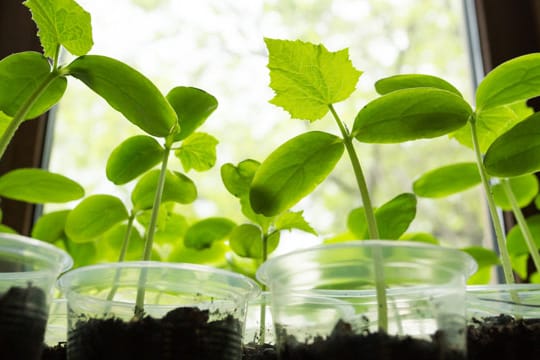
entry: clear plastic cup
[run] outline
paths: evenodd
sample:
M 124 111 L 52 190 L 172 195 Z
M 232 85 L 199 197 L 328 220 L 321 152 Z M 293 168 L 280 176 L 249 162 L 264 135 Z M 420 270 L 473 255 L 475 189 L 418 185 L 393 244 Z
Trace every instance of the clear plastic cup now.
M 50 244 L 34 239 L 18 235 L 4 233 L 0 235 L 0 359 L 40 359 L 50 303 L 57 278 L 61 272 L 65 271 L 73 265 L 72 258 L 64 251 Z
M 248 300 L 258 295 L 260 289 L 254 281 L 240 274 L 199 265 L 156 262 L 123 262 L 83 267 L 67 273 L 60 278 L 59 285 L 68 302 L 68 342 L 67 347 L 68 359 L 126 358 L 153 359 L 159 354 L 172 358 L 195 359 L 240 359 L 244 321 Z M 145 317 L 134 322 L 134 307 L 138 289 L 141 285 L 141 275 L 145 276 Z
M 257 278 L 268 287 L 271 293 L 273 318 L 276 328 L 278 347 L 282 356 L 294 356 L 291 350 L 299 349 L 305 353 L 316 350 L 322 356 L 339 358 L 346 342 L 354 343 L 356 353 L 362 351 L 359 340 L 379 332 L 400 339 L 413 338 L 426 344 L 433 343 L 433 351 L 440 353 L 445 351 L 465 353 L 465 286 L 467 278 L 476 270 L 476 264 L 470 256 L 458 250 L 429 245 L 399 241 L 369 240 L 319 246 L 293 252 L 272 258 L 262 265 L 257 273 Z M 385 331 L 379 331 L 386 325 L 379 322 L 381 311 L 381 293 L 385 298 L 387 324 Z M 313 320 L 309 307 L 319 310 L 329 309 L 331 315 Z M 376 292 L 377 280 L 384 291 Z M 341 345 L 330 350 L 336 343 Z M 339 319 L 335 317 L 336 313 L 341 314 Z M 293 311 L 300 306 L 300 312 Z

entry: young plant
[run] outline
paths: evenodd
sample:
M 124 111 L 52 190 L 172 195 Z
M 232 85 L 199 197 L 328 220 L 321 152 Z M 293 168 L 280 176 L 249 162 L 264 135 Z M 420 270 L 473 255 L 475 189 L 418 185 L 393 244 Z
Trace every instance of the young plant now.
M 351 131 L 335 110 L 334 104 L 347 99 L 354 91 L 361 72 L 354 68 L 349 58 L 347 49 L 331 53 L 322 45 L 316 45 L 300 41 L 265 39 L 269 53 L 270 85 L 275 93 L 272 103 L 285 109 L 293 118 L 307 120 L 311 122 L 319 120 L 329 113 L 335 122 L 341 136 L 319 131 L 309 131 L 290 140 L 274 151 L 261 165 L 254 176 L 250 191 L 250 200 L 254 211 L 270 217 L 291 207 L 308 194 L 329 175 L 345 150 L 349 156 L 361 199 L 367 238 L 372 239 L 381 238 L 380 229 L 388 229 L 392 236 L 399 237 L 401 231 L 391 228 L 396 224 L 377 224 L 378 220 L 385 221 L 396 217 L 406 219 L 400 226 L 404 232 L 416 214 L 416 200 L 409 194 L 398 197 L 385 206 L 381 206 L 378 219 L 372 203 L 362 167 L 354 146 L 354 139 L 365 142 L 398 142 L 440 136 L 451 132 L 466 124 L 469 106 L 460 103 L 457 95 L 443 90 L 432 92 L 413 90 L 418 96 L 414 104 L 403 102 L 403 95 L 393 95 L 376 100 L 359 111 Z M 381 330 L 386 332 L 388 323 L 386 294 L 383 267 L 380 254 L 374 254 L 374 268 L 378 309 L 378 323 Z M 408 122 L 396 121 L 395 112 L 415 118 Z M 440 120 L 436 123 L 430 121 L 435 114 Z

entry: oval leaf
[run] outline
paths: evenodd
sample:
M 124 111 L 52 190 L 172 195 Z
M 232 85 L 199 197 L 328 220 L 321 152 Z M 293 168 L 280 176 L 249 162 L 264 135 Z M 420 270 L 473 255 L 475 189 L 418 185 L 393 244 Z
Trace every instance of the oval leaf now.
M 532 173 L 540 169 L 540 113 L 535 113 L 513 127 L 493 142 L 486 152 L 484 159 L 484 165 L 488 173 L 495 176 L 504 177 L 512 177 Z
M 251 224 L 241 224 L 233 229 L 230 234 L 229 241 L 232 250 L 239 256 L 256 259 L 262 259 L 263 252 L 262 248 L 263 240 L 263 235 L 260 228 Z
M 216 98 L 203 90 L 192 87 L 185 87 L 179 86 L 171 90 L 166 97 L 169 102 L 175 111 L 179 120 L 180 127 L 180 131 L 174 135 L 174 141 L 179 141 L 185 139 L 204 123 L 207 118 L 216 110 L 218 103 Z
M 224 267 L 226 264 L 226 255 L 230 250 L 229 246 L 224 242 L 213 242 L 209 248 L 201 249 L 196 249 L 184 247 L 181 243 L 172 250 L 166 260 L 170 262 L 177 262 L 188 263 L 203 264 L 218 267 Z
M 70 211 L 71 210 L 62 210 L 45 214 L 38 218 L 32 229 L 31 236 L 34 238 L 51 243 L 53 243 L 59 240 L 62 240 L 66 238 L 65 231 L 64 232 L 67 217 Z
M 432 88 L 410 88 L 391 92 L 376 99 L 366 105 L 356 116 L 352 133 L 358 141 L 370 143 L 395 143 L 424 138 L 432 138 L 447 134 L 460 128 L 466 124 L 472 111 L 468 103 L 461 97 L 451 92 Z
M 68 73 L 83 82 L 91 89 L 106 100 L 112 107 L 121 113 L 131 122 L 152 136 L 164 137 L 169 136 L 177 126 L 177 117 L 174 110 L 156 86 L 147 78 L 138 71 L 119 61 L 108 57 L 96 55 L 85 55 L 74 60 L 67 68 Z
M 425 243 L 436 245 L 438 245 L 441 243 L 439 241 L 433 234 L 424 232 L 407 232 L 400 236 L 398 240 L 405 241 L 409 241 Z
M 507 247 L 510 254 L 515 257 L 520 255 L 527 254 L 529 251 L 521 231 L 519 225 L 515 225 L 508 233 L 507 238 Z M 528 227 L 531 233 L 535 243 L 537 247 L 540 247 L 540 215 L 534 215 L 527 218 L 526 221 Z
M 16 200 L 39 204 L 50 203 L 61 203 L 76 200 L 84 196 L 84 190 L 80 184 L 62 175 L 49 172 L 42 169 L 30 168 L 28 169 L 17 169 L 0 176 L 0 196 Z
M 241 162 L 236 166 L 230 163 L 227 163 L 222 166 L 220 170 L 222 181 L 226 189 L 234 196 L 238 198 L 248 194 L 252 180 L 260 164 L 257 160 L 248 159 Z
M 417 196 L 431 198 L 436 198 L 448 196 L 465 190 L 477 185 L 481 182 L 478 167 L 476 163 L 459 163 L 441 167 L 427 172 L 414 181 L 413 186 L 413 191 Z
M 26 119 L 34 118 L 44 113 L 59 101 L 65 92 L 67 85 L 67 81 L 64 77 L 56 76 L 56 78 L 49 80 L 51 71 L 51 67 L 48 61 L 43 55 L 36 52 L 23 52 L 8 56 L 0 61 L 0 111 L 13 118 L 31 96 L 34 96 L 47 82 L 51 81 L 41 94 L 35 101 L 24 117 Z
M 324 132 L 313 131 L 302 134 L 288 141 L 280 146 L 261 164 L 254 177 L 250 191 L 250 197 L 251 205 L 254 211 L 269 216 L 274 216 L 290 208 L 313 190 L 327 177 L 343 154 L 344 146 L 340 138 Z
M 111 255 L 111 261 L 118 261 L 120 254 L 128 229 L 128 223 L 118 223 L 105 232 L 103 238 L 98 242 L 101 245 L 105 245 L 103 250 L 100 246 L 100 250 L 105 251 L 107 248 Z M 130 232 L 127 250 L 123 261 L 136 260 L 142 260 L 144 249 L 144 239 L 137 229 L 133 227 Z
M 182 204 L 188 204 L 193 202 L 197 197 L 197 189 L 194 182 L 189 178 L 183 174 L 176 172 L 167 171 L 165 177 L 165 182 L 161 202 L 174 202 Z M 131 195 L 132 202 L 136 210 L 152 209 L 160 174 L 160 170 L 153 170 L 146 173 L 137 183 Z
M 71 240 L 78 243 L 93 241 L 115 225 L 128 219 L 128 214 L 127 210 L 122 202 L 119 198 L 109 195 L 100 194 L 87 197 L 76 206 L 67 216 L 65 231 Z
M 226 218 L 218 217 L 207 218 L 192 225 L 187 231 L 184 238 L 184 245 L 189 248 L 200 249 L 206 249 L 211 247 L 214 242 L 220 241 L 225 239 L 236 225 L 234 222 Z
M 106 167 L 106 174 L 108 179 L 117 185 L 124 184 L 136 178 L 156 165 L 162 160 L 163 154 L 163 148 L 155 139 L 149 136 L 139 135 L 127 139 L 115 148 L 111 153 L 108 159 Z
M 477 112 L 479 112 L 495 107 L 529 99 L 540 95 L 540 53 L 533 53 L 514 58 L 499 65 L 487 74 L 480 83 L 476 92 L 476 98 Z
M 375 84 L 375 88 L 378 93 L 382 95 L 401 89 L 423 87 L 436 88 L 449 91 L 457 95 L 462 96 L 460 92 L 451 84 L 445 80 L 436 76 L 421 74 L 400 74 L 378 80 Z
M 537 195 L 539 190 L 538 178 L 533 174 L 529 174 L 527 175 L 510 178 L 508 180 L 512 192 L 518 203 L 521 208 L 525 207 L 533 201 Z M 497 183 L 492 188 L 494 199 L 497 206 L 504 210 L 512 210 L 512 206 L 501 183 Z

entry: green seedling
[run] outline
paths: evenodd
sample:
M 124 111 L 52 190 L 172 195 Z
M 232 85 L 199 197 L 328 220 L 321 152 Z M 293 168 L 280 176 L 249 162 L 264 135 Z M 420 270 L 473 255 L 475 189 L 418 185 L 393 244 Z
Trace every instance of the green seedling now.
M 364 219 L 361 232 L 369 239 L 380 239 L 381 229 L 398 238 L 416 214 L 416 201 L 411 194 L 405 194 L 380 207 L 378 216 L 373 206 L 361 164 L 354 145 L 354 140 L 370 143 L 379 142 L 395 143 L 424 138 L 432 138 L 455 131 L 466 123 L 471 107 L 461 102 L 459 96 L 449 91 L 416 89 L 408 90 L 416 95 L 413 103 L 403 101 L 406 97 L 414 94 L 394 93 L 374 101 L 359 111 L 355 119 L 352 131 L 337 113 L 334 104 L 348 99 L 354 91 L 361 73 L 351 63 L 347 49 L 331 53 L 322 45 L 316 45 L 300 41 L 265 39 L 269 53 L 270 85 L 276 95 L 270 102 L 288 111 L 292 118 L 314 122 L 330 114 L 337 126 L 340 136 L 320 131 L 309 131 L 295 137 L 276 149 L 261 165 L 254 176 L 250 191 L 250 201 L 254 211 L 267 216 L 272 216 L 291 207 L 317 187 L 331 172 L 345 150 L 349 157 L 362 202 L 360 219 Z M 381 330 L 386 331 L 388 321 L 385 282 L 381 257 L 374 254 L 374 270 L 378 307 L 378 323 Z M 377 222 L 393 218 L 405 219 L 404 223 L 399 225 L 401 230 Z M 407 120 L 398 119 L 396 114 L 402 114 Z M 431 121 L 436 115 L 438 122 Z
M 0 139 L 0 158 L 22 122 L 39 116 L 60 101 L 67 87 L 67 79 L 71 77 L 81 81 L 133 124 L 140 128 L 145 134 L 125 140 L 112 153 L 107 164 L 107 176 L 113 183 L 120 185 L 139 178 L 131 196 L 133 207 L 130 213 L 120 200 L 113 197 L 96 195 L 87 199 L 71 212 L 56 214 L 55 222 L 66 220 L 66 234 L 76 242 L 86 238 L 95 238 L 118 223 L 128 221 L 120 257 L 124 257 L 134 220 L 142 211 L 151 211 L 145 230 L 145 243 L 141 259 L 148 261 L 151 257 L 161 204 L 171 202 L 188 203 L 193 201 L 197 195 L 194 183 L 183 173 L 168 170 L 168 163 L 172 151 L 179 158 L 185 170 L 206 170 L 214 165 L 217 140 L 209 135 L 195 131 L 217 107 L 217 99 L 204 91 L 190 87 L 175 87 L 165 97 L 154 83 L 138 71 L 121 61 L 105 56 L 88 54 L 93 46 L 90 14 L 72 0 L 28 0 L 23 3 L 28 7 L 39 30 L 38 34 L 43 48 L 43 54 L 35 52 L 24 52 L 11 55 L 0 61 L 0 111 L 3 128 Z M 145 272 L 141 276 L 135 307 L 135 318 L 143 315 Z M 60 64 L 61 47 L 75 58 L 67 64 Z

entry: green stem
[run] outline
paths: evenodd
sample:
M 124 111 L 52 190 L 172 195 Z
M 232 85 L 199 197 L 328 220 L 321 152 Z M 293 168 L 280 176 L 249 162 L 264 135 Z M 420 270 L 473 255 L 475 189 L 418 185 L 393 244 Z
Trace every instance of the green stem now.
M 500 255 L 505 281 L 507 284 L 511 284 L 515 283 L 514 279 L 509 255 L 506 244 L 505 235 L 497 208 L 494 199 L 488 175 L 483 164 L 483 161 L 478 139 L 475 115 L 472 115 L 470 122 L 472 139 L 476 158 L 476 161 L 483 187 L 485 191 L 488 207 L 492 220 Z
M 266 318 L 266 300 L 264 297 L 262 303 L 260 304 L 259 325 L 259 334 L 258 338 L 261 345 L 265 343 Z M 265 234 L 262 239 L 263 242 L 262 247 L 262 264 L 268 259 L 268 237 L 272 234 Z M 266 291 L 266 285 L 261 286 L 262 291 Z
M 15 114 L 9 123 L 7 127 L 0 137 L 0 159 L 2 158 L 16 131 L 25 119 L 26 116 L 31 108 L 37 100 L 43 93 L 52 82 L 62 75 L 57 71 L 53 71 L 47 75 L 43 81 L 22 105 Z
M 330 104 L 329 108 L 341 132 L 344 144 L 350 159 L 361 196 L 368 228 L 369 239 L 379 239 L 379 233 L 375 216 L 364 174 L 354 147 L 350 133 L 345 125 L 336 112 L 332 104 Z M 375 246 L 373 252 L 376 292 L 378 311 L 378 318 L 379 330 L 386 332 L 388 328 L 388 315 L 387 300 L 382 251 L 379 246 Z
M 154 200 L 150 221 L 146 232 L 146 236 L 143 260 L 146 261 L 150 260 L 152 251 L 154 237 L 158 219 L 160 206 L 162 198 L 165 182 L 169 156 L 171 149 L 170 144 L 166 143 L 164 150 L 162 163 Z M 140 319 L 144 314 L 144 309 L 145 287 L 147 276 L 146 268 L 142 268 L 138 287 L 134 314 L 134 319 Z
M 513 213 L 517 221 L 534 264 L 538 272 L 540 272 L 540 255 L 532 234 L 527 223 L 522 211 L 512 190 L 508 179 L 502 179 L 501 184 L 505 192 L 505 193 L 511 204 Z

